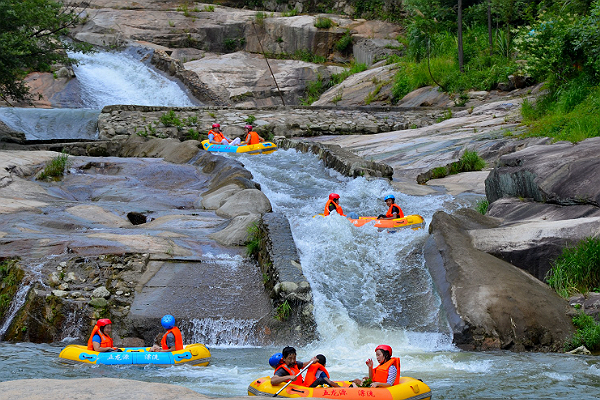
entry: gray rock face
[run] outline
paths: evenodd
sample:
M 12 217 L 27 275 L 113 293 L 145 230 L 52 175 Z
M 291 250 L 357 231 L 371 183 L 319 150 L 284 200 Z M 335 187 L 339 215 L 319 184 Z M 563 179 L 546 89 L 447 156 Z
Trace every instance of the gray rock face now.
M 518 197 L 532 199 L 537 202 L 565 205 L 576 205 L 587 204 L 600 207 L 600 186 L 595 183 L 600 175 L 600 138 L 591 138 L 575 144 L 563 142 L 556 143 L 548 146 L 534 146 L 501 157 L 497 166 L 490 174 L 486 181 L 486 196 L 491 203 L 503 197 Z
M 249 229 L 253 224 L 257 224 L 260 219 L 260 214 L 246 214 L 244 215 L 239 215 L 233 218 L 227 226 L 227 227 L 217 232 L 210 234 L 208 237 L 225 246 L 241 246 L 246 244 L 249 240 Z
M 510 264 L 475 248 L 467 229 L 489 229 L 498 226 L 498 221 L 485 217 L 473 210 L 463 209 L 452 216 L 442 212 L 435 213 L 430 228 L 431 235 L 425 246 L 425 258 L 453 331 L 455 344 L 467 349 L 500 349 L 544 351 L 561 349 L 565 340 L 574 330 L 569 317 L 565 313 L 567 302 L 559 297 L 553 290 L 532 276 Z
M 233 218 L 241 215 L 254 214 L 263 214 L 272 210 L 270 202 L 264 193 L 257 189 L 245 189 L 233 194 L 222 206 L 217 209 L 215 213 L 219 216 L 226 218 Z

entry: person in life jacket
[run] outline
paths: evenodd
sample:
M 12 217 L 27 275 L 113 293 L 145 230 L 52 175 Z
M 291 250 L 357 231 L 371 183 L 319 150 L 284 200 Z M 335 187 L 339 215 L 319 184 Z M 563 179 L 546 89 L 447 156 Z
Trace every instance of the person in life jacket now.
M 323 215 L 326 216 L 330 215 L 331 211 L 335 210 L 339 215 L 344 216 L 342 208 L 339 204 L 340 195 L 339 197 L 339 195 L 335 193 L 331 193 L 327 202 L 325 206 Z
M 389 208 L 386 214 L 380 214 L 377 219 L 394 219 L 403 218 L 404 216 L 402 209 L 395 203 L 395 197 L 392 195 L 386 195 L 384 200 L 386 204 Z
M 112 332 L 112 323 L 110 319 L 103 318 L 98 320 L 88 340 L 87 346 L 88 350 L 93 350 L 99 352 L 106 352 L 119 351 L 118 348 L 113 346 L 113 341 L 110 335 Z
M 216 123 L 212 125 L 212 129 L 208 133 L 208 137 L 209 143 L 213 144 L 232 145 L 236 146 L 241 144 L 241 140 L 238 138 L 232 140 L 228 139 L 230 138 L 225 137 L 220 128 L 220 124 Z
M 326 363 L 326 357 L 320 353 L 316 357 L 318 361 L 310 365 L 306 371 L 306 375 L 304 379 L 304 385 L 310 387 L 316 387 L 322 385 L 328 385 L 332 387 L 340 387 L 336 382 L 330 380 L 330 375 L 325 367 Z
M 167 330 L 162 337 L 160 345 L 155 345 L 149 350 L 155 352 L 169 352 L 178 350 L 182 350 L 184 348 L 183 344 L 182 335 L 179 329 L 175 325 L 175 318 L 171 315 L 164 315 L 161 320 L 161 325 Z
M 283 349 L 281 359 L 275 369 L 274 374 L 271 378 L 271 385 L 275 386 L 285 382 L 291 381 L 294 384 L 304 386 L 304 380 L 300 372 L 307 363 L 305 362 L 300 362 L 296 361 L 296 349 L 288 346 Z M 314 363 L 318 361 L 316 357 L 313 357 L 309 362 Z
M 369 376 L 362 379 L 356 379 L 351 386 L 362 386 L 367 378 L 372 380 L 370 387 L 389 387 L 398 384 L 400 379 L 400 359 L 396 357 L 392 357 L 392 348 L 387 345 L 380 345 L 375 348 L 376 360 L 380 364 L 373 368 L 373 360 L 369 359 L 365 362 L 369 369 Z
M 243 145 L 251 145 L 258 144 L 265 141 L 265 139 L 258 135 L 258 133 L 254 131 L 252 131 L 253 127 L 250 125 L 246 125 L 245 128 L 246 133 L 245 140 L 240 143 Z

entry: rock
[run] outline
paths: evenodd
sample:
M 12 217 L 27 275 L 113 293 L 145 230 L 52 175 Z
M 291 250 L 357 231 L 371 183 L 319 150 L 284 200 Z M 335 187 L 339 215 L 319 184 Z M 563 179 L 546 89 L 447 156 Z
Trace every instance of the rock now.
M 271 211 L 272 210 L 270 202 L 264 193 L 256 189 L 247 189 L 234 193 L 214 212 L 219 216 L 226 218 L 231 218 L 243 215 L 252 214 L 263 214 Z
M 260 219 L 260 214 L 245 214 L 233 218 L 226 228 L 225 228 L 220 231 L 208 235 L 208 237 L 225 246 L 238 246 L 245 245 L 249 240 L 249 235 L 248 230 L 253 224 L 257 224 Z
M 498 221 L 482 215 L 471 209 L 460 209 L 453 216 L 440 211 L 435 213 L 430 226 L 430 236 L 427 240 L 424 251 L 426 263 L 440 296 L 454 335 L 454 341 L 459 347 L 474 349 L 508 349 L 538 351 L 557 351 L 562 348 L 565 341 L 574 331 L 571 321 L 564 311 L 567 307 L 567 302 L 561 298 L 549 287 L 532 276 L 508 263 L 476 249 L 472 244 L 472 238 L 467 232 L 474 229 L 489 229 L 498 226 Z
M 89 302 L 88 304 L 93 307 L 96 308 L 103 308 L 107 307 L 109 303 L 108 302 L 105 298 L 100 298 L 92 298 Z
M 19 143 L 24 143 L 26 139 L 25 134 L 22 132 L 17 131 L 9 127 L 3 122 L 0 119 L 0 142 Z
M 214 210 L 219 208 L 234 194 L 242 190 L 238 185 L 233 184 L 229 184 L 221 187 L 216 190 L 212 192 L 208 192 L 202 196 L 201 204 L 205 209 Z
M 52 295 L 53 295 L 57 297 L 62 298 L 68 296 L 69 293 L 67 291 L 63 290 L 52 290 Z
M 102 286 L 93 290 L 92 295 L 92 297 L 97 298 L 109 298 L 111 294 L 106 287 Z
M 568 354 L 587 355 L 591 355 L 592 353 L 584 346 L 579 346 L 581 347 L 577 347 L 577 348 L 567 352 Z

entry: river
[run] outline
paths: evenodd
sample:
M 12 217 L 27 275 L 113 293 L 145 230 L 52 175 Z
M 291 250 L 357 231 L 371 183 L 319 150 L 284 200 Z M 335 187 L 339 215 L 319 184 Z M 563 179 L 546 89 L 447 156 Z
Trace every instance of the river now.
M 421 214 L 429 224 L 434 211 L 441 210 L 451 212 L 457 208 L 472 205 L 471 200 L 444 195 L 430 196 L 410 196 L 393 190 L 385 180 L 350 179 L 328 169 L 312 154 L 304 154 L 291 150 L 280 150 L 270 155 L 233 155 L 245 164 L 270 200 L 274 209 L 287 215 L 300 256 L 304 273 L 312 286 L 319 339 L 298 350 L 298 359 L 306 360 L 318 353 L 326 354 L 328 369 L 334 379 L 350 379 L 366 375 L 365 359 L 374 357 L 374 346 L 383 343 L 391 345 L 395 356 L 400 356 L 402 375 L 421 379 L 431 387 L 434 399 L 597 398 L 600 394 L 600 360 L 596 357 L 558 354 L 462 351 L 453 346 L 450 333 L 421 253 L 421 245 L 428 234 L 427 230 L 405 230 L 395 233 L 379 232 L 371 226 L 356 228 L 341 216 L 314 217 L 323 207 L 329 193 L 338 192 L 345 212 L 356 212 L 362 215 L 377 215 L 385 210 L 383 195 L 393 193 L 405 214 Z M 69 365 L 59 361 L 58 352 L 69 341 L 68 337 L 62 344 L 0 343 L 0 381 L 34 378 L 55 378 L 114 377 L 181 385 L 211 397 L 246 396 L 248 384 L 258 377 L 273 374 L 267 359 L 281 348 L 206 342 L 213 354 L 209 367 L 154 367 Z

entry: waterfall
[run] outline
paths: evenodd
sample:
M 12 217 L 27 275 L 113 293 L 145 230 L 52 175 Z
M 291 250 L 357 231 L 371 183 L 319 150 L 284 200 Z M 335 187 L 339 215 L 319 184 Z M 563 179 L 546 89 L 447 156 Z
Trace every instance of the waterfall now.
M 25 133 L 26 140 L 32 141 L 57 139 L 64 140 L 93 140 L 97 139 L 97 122 L 100 111 L 88 109 L 47 109 L 25 108 L 0 108 L 0 120 L 13 129 Z

